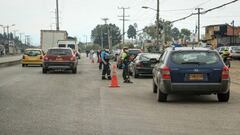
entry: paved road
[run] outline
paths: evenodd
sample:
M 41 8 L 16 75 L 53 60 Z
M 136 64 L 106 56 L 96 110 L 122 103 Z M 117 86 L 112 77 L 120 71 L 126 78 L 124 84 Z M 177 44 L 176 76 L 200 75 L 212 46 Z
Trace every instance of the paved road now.
M 59 73 L 41 74 L 41 67 L 31 67 L 23 68 L 19 65 L 0 69 L 0 135 L 160 135 L 240 135 L 240 94 L 239 85 L 235 83 L 232 86 L 231 100 L 227 103 L 218 103 L 215 95 L 205 96 L 170 96 L 168 103 L 157 103 L 155 96 L 152 92 L 152 82 L 151 78 L 145 79 L 134 79 L 134 84 L 122 84 L 120 79 L 121 88 L 113 89 L 108 88 L 109 82 L 100 80 L 100 71 L 96 68 L 97 64 L 92 64 L 86 59 L 82 59 L 78 67 L 79 70 L 77 74 L 65 73 Z

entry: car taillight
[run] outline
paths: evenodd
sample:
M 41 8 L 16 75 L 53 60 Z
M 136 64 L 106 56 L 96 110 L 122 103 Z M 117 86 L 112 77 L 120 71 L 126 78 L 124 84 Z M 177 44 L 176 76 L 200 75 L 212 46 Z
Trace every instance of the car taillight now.
M 222 73 L 222 79 L 229 79 L 230 75 L 229 77 L 229 68 L 226 66 L 224 66 Z
M 48 61 L 50 59 L 46 56 L 44 56 L 44 61 Z
M 75 55 L 74 57 L 73 55 L 70 59 L 71 61 L 75 61 L 76 59 Z
M 22 59 L 25 59 L 25 55 L 23 55 Z
M 136 67 L 144 67 L 144 64 L 141 62 L 140 62 L 136 64 Z
M 170 69 L 166 66 L 165 66 L 161 68 L 161 71 L 162 79 L 171 79 L 170 73 Z

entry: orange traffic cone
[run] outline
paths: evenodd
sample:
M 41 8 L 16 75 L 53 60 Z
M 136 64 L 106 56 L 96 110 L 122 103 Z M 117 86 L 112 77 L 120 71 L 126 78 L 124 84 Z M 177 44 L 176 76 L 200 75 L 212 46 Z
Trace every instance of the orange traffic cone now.
M 117 68 L 116 65 L 113 65 L 112 69 L 113 68 L 112 76 L 111 83 L 109 87 L 114 88 L 120 87 L 118 83 L 117 75 L 116 68 Z

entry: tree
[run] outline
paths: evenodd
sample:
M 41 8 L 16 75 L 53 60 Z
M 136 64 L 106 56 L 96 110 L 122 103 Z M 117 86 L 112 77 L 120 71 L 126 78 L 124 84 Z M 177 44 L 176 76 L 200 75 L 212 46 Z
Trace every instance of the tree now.
M 131 38 L 132 39 L 136 39 L 136 35 L 137 33 L 135 27 L 133 25 L 129 25 L 128 31 L 127 32 L 129 40 Z
M 178 28 L 174 27 L 171 31 L 171 36 L 172 36 L 174 40 L 178 40 L 180 36 L 180 32 Z
M 187 40 L 190 40 L 191 32 L 190 30 L 184 28 L 182 29 L 181 30 L 181 35 L 180 33 L 181 36 L 179 37 L 184 38 Z
M 103 45 L 104 47 L 108 47 L 108 28 L 110 32 L 110 36 L 112 36 L 112 45 L 114 46 L 121 42 L 121 38 L 122 39 L 119 27 L 118 27 L 114 24 L 107 24 L 103 25 L 98 25 L 92 30 L 91 35 L 91 39 L 92 39 L 94 44 L 96 44 L 101 45 L 102 41 L 103 38 Z

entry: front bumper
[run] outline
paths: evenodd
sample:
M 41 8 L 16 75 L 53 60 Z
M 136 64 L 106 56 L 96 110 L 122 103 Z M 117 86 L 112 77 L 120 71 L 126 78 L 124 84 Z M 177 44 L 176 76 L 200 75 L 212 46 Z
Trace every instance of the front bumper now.
M 222 82 L 218 83 L 171 83 L 171 81 L 169 80 L 162 80 L 161 84 L 160 85 L 160 90 L 165 93 L 170 94 L 210 94 L 221 93 L 225 93 L 229 91 L 230 87 L 230 80 L 223 80 Z

